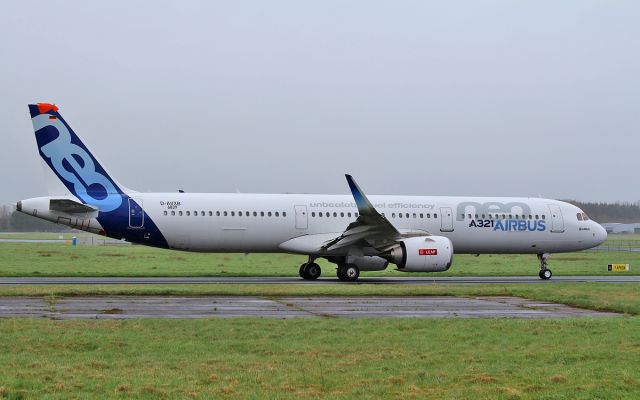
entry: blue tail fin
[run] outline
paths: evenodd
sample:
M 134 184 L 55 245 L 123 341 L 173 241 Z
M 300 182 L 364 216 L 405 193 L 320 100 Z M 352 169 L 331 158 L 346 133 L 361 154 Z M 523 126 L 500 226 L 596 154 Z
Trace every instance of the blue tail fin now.
M 103 212 L 108 212 L 118 209 L 122 204 L 123 200 L 124 188 L 115 181 L 92 154 L 58 112 L 58 107 L 52 104 L 40 103 L 28 105 L 30 112 L 40 155 L 45 163 L 69 192 L 84 203 L 93 205 Z

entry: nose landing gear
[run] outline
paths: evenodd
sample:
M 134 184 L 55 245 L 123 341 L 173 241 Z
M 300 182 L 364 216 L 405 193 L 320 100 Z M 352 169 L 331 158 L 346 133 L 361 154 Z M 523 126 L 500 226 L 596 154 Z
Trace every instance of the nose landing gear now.
M 539 277 L 544 280 L 549 280 L 552 276 L 552 271 L 546 266 L 548 266 L 547 261 L 550 254 L 546 253 L 542 254 L 537 254 L 540 264 L 540 266 Z

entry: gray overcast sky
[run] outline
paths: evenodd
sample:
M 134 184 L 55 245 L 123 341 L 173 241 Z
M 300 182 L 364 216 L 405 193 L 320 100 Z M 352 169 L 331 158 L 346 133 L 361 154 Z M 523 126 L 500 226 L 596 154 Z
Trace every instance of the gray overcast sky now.
M 343 174 L 352 173 L 367 193 L 429 195 L 515 195 L 606 201 L 640 199 L 637 182 L 638 150 L 640 146 L 640 2 L 636 1 L 286 1 L 116 1 L 47 1 L 5 1 L 0 18 L 0 116 L 2 123 L 0 150 L 0 204 L 47 194 L 27 108 L 29 102 L 56 102 L 69 123 L 120 182 L 139 191 L 260 192 L 349 193 Z

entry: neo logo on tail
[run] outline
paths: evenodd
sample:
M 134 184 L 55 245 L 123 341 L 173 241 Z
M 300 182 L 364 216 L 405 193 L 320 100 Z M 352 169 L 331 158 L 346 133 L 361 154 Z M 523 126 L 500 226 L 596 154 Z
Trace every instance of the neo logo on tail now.
M 43 159 L 72 193 L 84 202 L 98 207 L 101 212 L 109 212 L 118 209 L 123 202 L 121 192 L 83 145 L 79 138 L 75 135 L 57 112 L 57 107 L 45 103 L 29 107 L 39 149 Z

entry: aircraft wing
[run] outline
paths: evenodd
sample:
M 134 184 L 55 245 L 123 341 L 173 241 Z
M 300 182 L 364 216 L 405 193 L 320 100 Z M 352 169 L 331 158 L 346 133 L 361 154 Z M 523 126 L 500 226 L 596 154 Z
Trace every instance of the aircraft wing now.
M 369 246 L 380 249 L 393 244 L 404 235 L 394 227 L 386 218 L 377 211 L 357 184 L 351 175 L 346 174 L 346 178 L 358 209 L 359 215 L 356 221 L 352 222 L 340 236 L 326 242 L 322 247 L 323 251 L 331 252 L 345 247 L 357 245 L 360 246 Z

